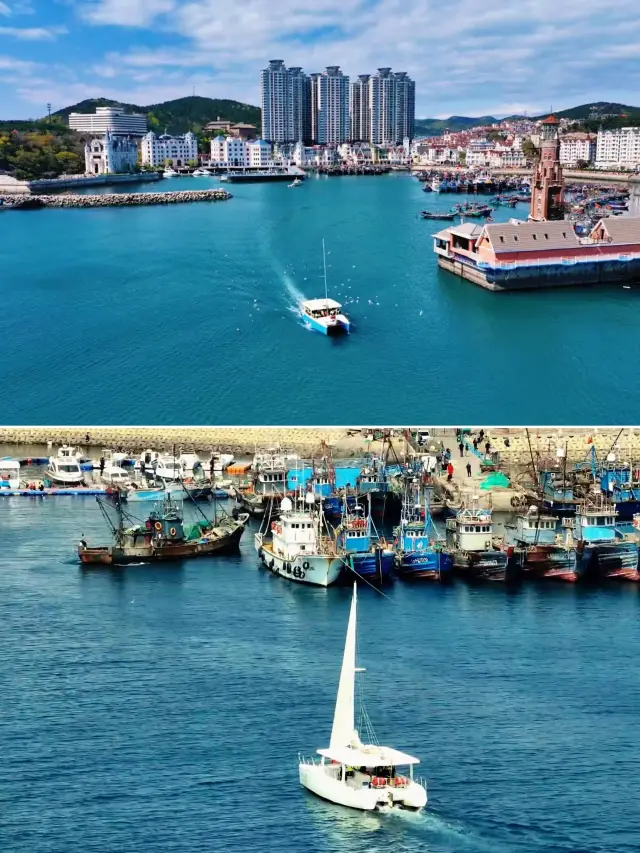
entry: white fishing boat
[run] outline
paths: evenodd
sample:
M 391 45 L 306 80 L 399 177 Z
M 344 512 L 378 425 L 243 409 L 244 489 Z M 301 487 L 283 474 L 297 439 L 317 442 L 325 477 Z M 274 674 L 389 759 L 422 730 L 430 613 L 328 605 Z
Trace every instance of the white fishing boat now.
M 440 193 L 441 192 L 442 184 L 440 179 L 438 178 L 434 178 L 431 183 L 431 187 L 432 191 L 436 193 Z
M 323 238 L 322 242 L 325 294 L 324 298 L 313 299 L 301 301 L 299 306 L 306 326 L 327 335 L 345 332 L 350 334 L 350 320 L 342 311 L 342 305 L 335 300 L 328 297 L 327 276 L 325 243 Z
M 343 561 L 336 551 L 335 542 L 322 532 L 322 516 L 307 509 L 297 510 L 290 498 L 284 497 L 280 504 L 280 514 L 277 520 L 272 522 L 268 528 L 255 534 L 255 547 L 262 562 L 272 572 L 292 581 L 326 587 L 336 582 L 340 576 L 344 565 Z M 306 507 L 313 507 L 316 499 L 312 493 L 306 493 L 305 501 Z
M 359 710 L 359 717 L 366 726 L 371 743 L 363 744 L 355 726 L 356 674 L 365 671 L 356 665 L 357 590 L 355 583 L 329 747 L 316 750 L 322 758 L 308 760 L 300 755 L 299 776 L 302 785 L 320 797 L 340 805 L 362 810 L 421 809 L 427 804 L 426 784 L 414 778 L 413 769 L 419 759 L 395 749 L 378 744 L 364 705 Z M 408 775 L 399 774 L 398 768 L 408 767 Z

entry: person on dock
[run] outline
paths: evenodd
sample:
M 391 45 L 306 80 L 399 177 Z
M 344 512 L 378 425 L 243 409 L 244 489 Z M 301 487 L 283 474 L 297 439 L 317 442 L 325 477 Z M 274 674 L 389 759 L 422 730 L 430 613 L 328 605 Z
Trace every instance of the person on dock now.
M 477 451 L 478 447 L 478 438 L 476 437 L 474 437 L 473 442 L 473 446 L 475 451 Z
M 447 466 L 447 482 L 451 482 L 453 475 L 454 471 L 454 467 L 452 463 L 450 461 Z
M 471 478 L 472 476 L 472 467 L 470 462 L 469 461 L 466 465 L 467 474 L 468 478 Z
M 487 442 L 485 444 L 485 452 L 487 456 L 490 454 L 490 450 L 491 444 L 489 440 L 487 440 Z
M 140 467 L 141 475 L 144 479 L 146 467 L 144 460 L 145 459 L 141 460 Z
M 465 447 L 464 443 L 461 438 L 458 446 L 459 448 L 460 453 L 460 457 L 462 458 L 464 457 L 464 453 Z
M 100 475 L 102 475 L 104 471 L 105 465 L 105 460 L 104 456 L 101 456 L 99 462 L 99 469 Z

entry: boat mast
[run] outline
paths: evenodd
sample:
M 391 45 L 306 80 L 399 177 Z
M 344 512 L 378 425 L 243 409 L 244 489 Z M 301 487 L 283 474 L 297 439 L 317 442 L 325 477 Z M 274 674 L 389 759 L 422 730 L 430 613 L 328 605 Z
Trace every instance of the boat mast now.
M 328 297 L 327 272 L 326 259 L 325 241 L 323 236 L 322 242 L 323 252 L 324 283 L 325 285 L 325 299 L 329 298 Z

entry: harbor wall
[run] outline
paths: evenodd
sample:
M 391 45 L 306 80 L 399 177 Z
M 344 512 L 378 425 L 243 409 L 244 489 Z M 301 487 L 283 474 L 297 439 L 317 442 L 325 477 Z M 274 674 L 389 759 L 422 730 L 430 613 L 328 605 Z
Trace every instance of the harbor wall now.
M 81 187 L 104 186 L 120 184 L 146 182 L 154 182 L 160 179 L 160 175 L 155 172 L 143 172 L 132 174 L 89 176 L 72 176 L 46 180 L 20 181 L 10 176 L 0 175 L 0 195 L 28 195 L 35 192 L 40 193 L 54 192 Z
M 118 207 L 146 205 L 162 205 L 198 202 L 222 201 L 231 199 L 232 195 L 222 188 L 212 190 L 192 190 L 173 192 L 115 193 L 88 195 L 79 194 L 37 195 L 9 196 L 0 194 L 0 199 L 7 207 L 19 210 L 27 210 L 47 207 L 64 208 Z

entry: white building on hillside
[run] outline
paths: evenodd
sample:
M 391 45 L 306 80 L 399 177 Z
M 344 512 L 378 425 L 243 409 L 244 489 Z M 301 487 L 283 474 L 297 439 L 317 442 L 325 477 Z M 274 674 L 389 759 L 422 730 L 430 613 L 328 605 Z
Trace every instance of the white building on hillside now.
M 630 127 L 613 130 L 600 130 L 597 135 L 596 152 L 596 168 L 624 168 L 633 169 L 640 166 L 640 127 Z
M 122 107 L 97 107 L 95 114 L 89 114 L 73 113 L 69 114 L 69 128 L 76 131 L 103 135 L 108 132 L 130 136 L 143 136 L 147 131 L 147 116 L 140 114 L 127 114 Z
M 597 137 L 593 134 L 581 132 L 576 132 L 563 135 L 560 140 L 560 162 L 564 165 L 575 166 L 580 160 L 590 164 L 595 161 L 596 153 L 596 141 Z
M 138 162 L 138 145 L 136 139 L 128 136 L 121 136 L 106 132 L 103 137 L 94 139 L 85 145 L 85 169 L 87 174 L 96 175 L 130 173 L 136 170 Z
M 182 136 L 172 136 L 165 134 L 158 136 L 153 132 L 149 132 L 141 140 L 142 164 L 154 167 L 169 165 L 180 167 L 186 166 L 193 161 L 198 162 L 198 143 L 196 135 L 190 132 Z

